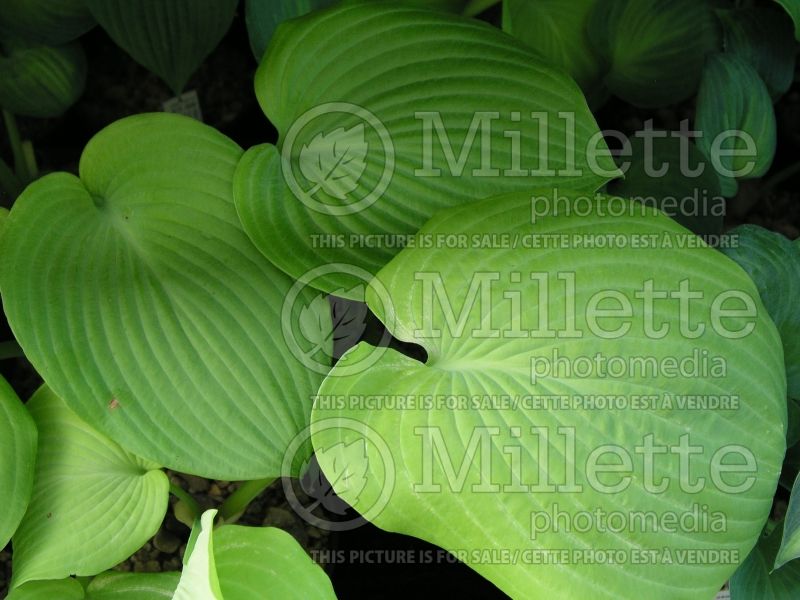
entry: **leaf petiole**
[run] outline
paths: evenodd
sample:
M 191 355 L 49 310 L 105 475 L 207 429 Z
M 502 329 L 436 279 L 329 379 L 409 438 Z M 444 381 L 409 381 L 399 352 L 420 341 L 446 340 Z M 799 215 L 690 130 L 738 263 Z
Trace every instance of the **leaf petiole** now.
M 268 487 L 276 478 L 261 479 L 246 481 L 225 500 L 220 508 L 220 516 L 223 522 L 228 523 L 236 522 L 246 510 L 248 505 Z

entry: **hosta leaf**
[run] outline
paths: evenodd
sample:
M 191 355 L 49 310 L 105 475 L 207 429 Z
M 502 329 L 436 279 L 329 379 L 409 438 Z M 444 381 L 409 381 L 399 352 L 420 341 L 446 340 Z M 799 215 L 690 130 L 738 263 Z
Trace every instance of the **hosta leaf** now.
M 0 376 L 0 507 L 0 548 L 5 547 L 19 524 L 28 505 L 33 483 L 33 476 L 36 453 L 37 433 L 35 424 L 14 391 L 4 379 Z
M 725 52 L 740 57 L 756 69 L 769 90 L 773 100 L 779 99 L 790 87 L 794 78 L 796 45 L 790 21 L 778 9 L 755 7 L 725 11 L 719 13 L 725 26 Z
M 281 269 L 298 279 L 316 267 L 343 262 L 373 274 L 399 250 L 397 242 L 414 233 L 437 209 L 510 190 L 528 189 L 531 185 L 568 181 L 577 189 L 592 192 L 618 174 L 578 87 L 568 77 L 539 63 L 535 55 L 509 36 L 475 20 L 383 2 L 349 4 L 314 13 L 281 25 L 256 75 L 256 92 L 262 108 L 281 134 L 278 148 L 268 144 L 249 149 L 237 169 L 234 195 L 243 226 L 260 250 Z M 365 281 L 344 273 L 328 272 L 313 281 L 323 291 L 352 290 Z M 378 237 L 377 243 L 362 243 L 370 233 Z M 274 243 L 274 231 L 281 231 L 283 243 Z
M 423 364 L 389 350 L 373 368 L 349 376 L 340 371 L 343 363 L 358 361 L 370 349 L 362 343 L 344 356 L 321 386 L 312 417 L 312 436 L 316 450 L 365 440 L 369 464 L 365 489 L 334 484 L 337 494 L 381 528 L 417 536 L 453 552 L 513 598 L 626 598 L 635 588 L 637 597 L 681 599 L 712 598 L 756 541 L 770 510 L 785 449 L 785 378 L 778 335 L 744 270 L 715 250 L 689 243 L 697 238 L 667 217 L 624 200 L 599 197 L 587 203 L 580 194 L 559 189 L 557 207 L 532 211 L 531 193 L 510 194 L 441 213 L 422 228 L 417 239 L 440 234 L 506 235 L 520 244 L 473 246 L 468 252 L 406 248 L 376 276 L 366 299 L 381 320 L 397 324 L 392 334 L 425 347 L 429 359 Z M 678 518 L 701 506 L 717 519 L 717 529 L 685 526 L 672 530 L 641 524 L 635 515 Z M 638 236 L 656 236 L 657 247 L 603 247 L 573 240 L 610 234 L 631 241 Z M 651 293 L 684 290 L 695 295 L 689 314 L 676 300 L 644 306 L 649 281 Z M 675 401 L 688 395 L 707 400 L 723 395 L 738 398 L 737 404 L 714 409 Z M 688 367 L 680 374 L 668 371 L 673 361 L 692 361 L 697 352 L 724 369 Z M 525 248 L 526 240 L 556 234 L 571 241 L 547 248 Z M 635 451 L 649 440 L 672 459 L 647 461 Z M 721 476 L 722 465 L 743 464 L 750 459 L 749 475 Z M 681 445 L 692 450 L 691 468 L 682 468 L 674 455 Z M 319 463 L 327 475 L 344 453 L 324 453 Z M 392 301 L 385 311 L 375 302 L 378 284 L 389 290 Z M 728 559 L 703 558 L 690 550 L 728 551 Z M 403 399 L 382 409 L 362 398 Z M 620 514 L 611 530 L 595 511 Z M 534 208 L 553 191 L 533 191 Z M 726 310 L 746 306 L 748 316 L 728 314 Z M 597 475 L 596 463 L 618 471 Z M 546 515 L 556 515 L 558 526 L 546 527 Z M 616 552 L 610 562 L 591 552 Z M 617 452 L 596 462 L 611 444 Z M 645 370 L 635 365 L 646 357 L 652 366 Z M 601 398 L 622 398 L 602 407 Z M 610 318 L 595 323 L 598 310 Z
M 730 600 L 792 600 L 798 597 L 800 590 L 800 562 L 791 562 L 773 572 L 773 565 L 776 554 L 781 543 L 781 527 L 777 526 L 769 535 L 762 536 L 756 546 L 732 577 L 730 583 Z
M 15 46 L 11 48 L 9 54 L 0 56 L 0 106 L 16 114 L 43 118 L 59 116 L 73 104 L 84 91 L 87 68 L 85 55 L 80 45 L 76 42 L 62 46 L 54 47 L 41 45 L 37 46 Z
M 676 137 L 673 132 L 641 132 L 654 137 L 648 143 L 644 137 L 636 135 L 632 138 L 630 156 L 619 159 L 630 163 L 624 178 L 610 182 L 608 192 L 618 196 L 632 198 L 658 208 L 698 235 L 717 235 L 722 232 L 725 203 L 721 195 L 719 179 L 703 155 L 689 138 Z
M 285 21 L 308 13 L 314 10 L 327 7 L 337 0 L 246 0 L 246 22 L 252 50 L 257 60 L 261 59 L 278 25 Z
M 225 525 L 214 532 L 214 551 L 218 576 L 225 600 L 250 600 L 254 598 L 277 598 L 289 600 L 331 600 L 336 598 L 330 581 L 325 573 L 308 555 L 289 533 L 277 528 L 261 528 Z
M 233 19 L 238 0 L 125 0 L 85 0 L 94 17 L 116 43 L 125 50 L 138 62 L 162 78 L 177 95 L 181 92 L 191 76 L 226 33 Z
M 232 175 L 242 149 L 215 130 L 189 118 L 161 113 L 129 117 L 102 130 L 86 147 L 80 163 L 80 179 L 64 173 L 50 174 L 31 185 L 15 203 L 0 243 L 3 262 L 0 279 L 5 311 L 21 347 L 48 384 L 86 421 L 130 451 L 174 470 L 208 477 L 241 480 L 278 476 L 286 445 L 309 421 L 310 399 L 322 379 L 323 365 L 314 373 L 290 352 L 281 328 L 298 322 L 300 310 L 315 296 L 302 290 L 283 323 L 280 315 L 292 281 L 263 258 L 242 230 L 231 197 Z M 330 334 L 318 349 L 321 356 L 332 356 Z
M 322 569 L 315 564 L 291 535 L 277 528 L 260 528 L 228 525 L 212 530 L 214 511 L 208 511 L 203 515 L 201 528 L 181 578 L 174 600 L 248 600 L 255 598 L 298 600 L 336 600 L 330 581 Z
M 0 9 L 0 32 L 7 36 L 20 37 L 43 44 L 58 45 L 74 40 L 94 26 L 95 22 L 88 9 L 85 0 L 4 0 Z
M 180 574 L 168 572 L 162 573 L 140 573 L 106 572 L 96 577 L 88 584 L 86 600 L 170 600 L 178 584 Z
M 699 83 L 706 56 L 720 48 L 721 42 L 720 28 L 709 2 L 701 0 L 604 0 L 598 3 L 590 18 L 588 29 L 590 38 L 596 49 L 607 61 L 610 69 L 605 81 L 611 92 L 626 101 L 641 107 L 658 107 L 679 102 L 693 95 Z
M 192 532 L 192 539 L 184 557 L 184 569 L 181 575 L 179 583 L 172 600 L 223 600 L 215 564 L 213 533 L 214 520 L 217 510 L 207 510 L 201 517 L 200 522 L 196 524 Z
M 754 68 L 739 58 L 722 54 L 718 54 L 711 57 L 707 62 L 698 94 L 695 127 L 703 135 L 698 140 L 698 145 L 717 171 L 722 181 L 731 183 L 734 187 L 722 190 L 728 196 L 734 195 L 736 190 L 735 179 L 759 178 L 768 171 L 773 161 L 776 145 L 776 120 L 769 92 Z
M 795 38 L 800 42 L 800 0 L 776 0 L 786 11 L 789 15 L 794 23 L 795 29 Z
M 770 317 L 777 327 L 783 343 L 788 395 L 800 400 L 800 313 L 797 306 L 797 299 L 800 295 L 800 248 L 782 235 L 755 225 L 744 225 L 731 230 L 729 234 L 737 236 L 738 243 L 733 247 L 723 249 L 724 253 L 740 265 L 748 274 L 754 282 Z
M 791 492 L 790 500 L 783 525 L 783 532 L 780 547 L 775 558 L 774 564 L 774 568 L 778 569 L 790 561 L 800 557 L 800 474 L 796 479 Z M 800 579 L 798 589 L 800 592 Z
M 78 580 L 70 578 L 58 580 L 29 582 L 11 591 L 8 600 L 170 600 L 177 585 L 180 573 L 132 573 L 108 571 L 92 579 L 85 590 Z
M 601 100 L 604 94 L 602 80 L 605 73 L 605 64 L 590 45 L 587 29 L 588 19 L 598 0 L 575 0 L 568 2 L 553 0 L 539 0 L 532 2 L 525 0 L 506 0 L 503 4 L 503 30 L 520 39 L 532 48 L 548 63 L 564 68 L 576 81 L 590 100 Z
M 134 456 L 85 424 L 57 397 L 44 386 L 26 404 L 39 430 L 38 450 L 33 491 L 29 507 L 13 539 L 13 584 L 17 586 L 36 579 L 58 579 L 71 575 L 94 575 L 126 559 L 156 533 L 167 510 L 169 481 L 158 465 Z
M 83 587 L 76 579 L 63 579 L 55 581 L 35 581 L 29 582 L 11 591 L 5 600 L 85 600 L 85 593 Z

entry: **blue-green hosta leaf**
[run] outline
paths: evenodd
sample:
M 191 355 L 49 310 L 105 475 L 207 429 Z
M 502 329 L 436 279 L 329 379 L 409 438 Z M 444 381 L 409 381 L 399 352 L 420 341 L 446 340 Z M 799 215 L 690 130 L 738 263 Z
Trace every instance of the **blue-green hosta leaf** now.
M 103 0 L 85 0 L 93 16 L 115 42 L 126 51 L 138 62 L 162 78 L 177 95 L 181 92 L 191 76 L 224 36 L 233 20 L 238 0 Z
M 787 390 L 790 397 L 800 400 L 800 312 L 796 301 L 800 296 L 800 248 L 782 235 L 755 225 L 742 225 L 728 232 L 738 237 L 738 244 L 734 247 L 722 249 L 724 253 L 740 265 L 752 279 L 771 318 L 777 327 L 783 344 L 785 365 L 787 378 Z
M 608 192 L 618 196 L 631 198 L 658 208 L 698 235 L 719 235 L 722 231 L 725 203 L 721 195 L 719 179 L 704 157 L 691 140 L 685 137 L 677 137 L 671 132 L 641 132 L 653 138 L 647 143 L 646 138 L 635 134 L 631 141 L 630 157 L 620 157 L 621 161 L 630 162 L 625 178 L 610 182 Z
M 87 68 L 85 55 L 79 43 L 75 42 L 66 45 L 55 47 L 41 45 L 24 47 L 13 46 L 8 55 L 0 56 L 0 106 L 16 114 L 43 118 L 59 116 L 75 102 L 83 92 L 85 85 Z
M 94 26 L 95 22 L 84 0 L 4 0 L 0 8 L 0 32 L 6 36 L 20 37 L 32 41 L 50 45 L 58 45 L 74 40 Z
M 158 529 L 167 510 L 169 481 L 158 465 L 135 456 L 83 423 L 49 388 L 43 387 L 26 404 L 39 430 L 38 450 L 33 491 L 29 507 L 13 539 L 13 582 L 15 586 L 39 579 L 58 579 L 71 575 L 94 575 L 123 561 L 141 547 Z
M 0 376 L 0 507 L 0 547 L 5 547 L 17 528 L 28 505 L 32 489 L 34 468 L 36 453 L 37 433 L 35 424 L 14 391 L 4 379 Z
M 641 107 L 658 107 L 679 102 L 693 95 L 697 89 L 706 56 L 720 48 L 721 36 L 718 22 L 709 3 L 705 0 L 604 0 L 598 3 L 589 20 L 588 33 L 596 49 L 607 60 L 609 68 L 605 81 L 611 92 L 626 101 Z
M 380 272 L 365 296 L 383 322 L 396 322 L 395 336 L 424 345 L 428 358 L 425 365 L 391 350 L 371 369 L 347 377 L 337 371 L 369 350 L 362 343 L 344 356 L 321 386 L 312 417 L 312 441 L 318 451 L 366 440 L 369 468 L 364 490 L 334 483 L 336 493 L 379 527 L 420 537 L 451 551 L 514 599 L 590 598 L 614 600 L 630 597 L 684 599 L 712 598 L 755 543 L 769 513 L 785 449 L 785 379 L 779 337 L 746 273 L 721 253 L 691 242 L 698 239 L 666 216 L 626 200 L 601 197 L 588 201 L 578 193 L 557 189 L 558 204 L 546 209 L 554 190 L 506 195 L 441 213 L 422 228 L 417 238 L 458 233 L 473 241 L 468 252 L 406 248 Z M 643 512 L 662 523 L 707 510 L 707 527 L 642 525 Z M 597 246 L 607 236 L 630 241 L 656 238 L 655 246 Z M 384 311 L 375 302 L 378 283 L 389 291 L 392 301 Z M 325 452 L 319 463 L 326 475 L 343 454 Z M 560 242 L 536 249 L 533 240 L 555 235 Z M 692 458 L 682 468 L 677 454 L 691 449 Z M 727 396 L 733 402 L 713 408 L 704 405 Z M 650 443 L 661 459 L 640 455 Z M 692 300 L 683 308 L 674 293 Z M 685 365 L 681 372 L 671 370 L 675 360 Z M 649 303 L 654 294 L 672 299 Z
M 29 582 L 12 590 L 7 600 L 171 600 L 179 579 L 180 573 L 132 573 L 107 571 L 92 579 L 85 589 L 77 579 L 68 578 L 59 580 Z
M 794 78 L 796 45 L 790 20 L 777 9 L 765 7 L 752 7 L 719 12 L 725 27 L 725 52 L 740 57 L 756 69 L 769 90 L 773 101 L 778 100 L 790 87 Z
M 795 38 L 800 42 L 800 0 L 776 0 L 786 11 L 789 15 L 794 23 L 795 29 Z
M 731 600 L 793 600 L 800 595 L 800 561 L 791 562 L 778 569 L 773 571 L 776 554 L 780 546 L 782 535 L 780 525 L 768 535 L 762 536 L 756 546 L 731 578 L 730 583 L 730 594 Z
M 778 569 L 787 563 L 795 559 L 800 558 L 800 476 L 799 474 L 793 485 L 791 492 L 790 500 L 783 525 L 783 532 L 780 547 L 775 558 L 774 564 L 774 568 Z
M 6 313 L 20 345 L 48 384 L 87 422 L 130 451 L 172 469 L 208 477 L 242 480 L 279 476 L 286 444 L 309 422 L 310 399 L 322 378 L 292 355 L 282 334 L 281 307 L 293 283 L 260 254 L 242 230 L 232 199 L 233 172 L 242 152 L 234 142 L 211 128 L 186 117 L 164 114 L 132 116 L 109 126 L 89 142 L 80 162 L 80 179 L 64 173 L 50 174 L 31 185 L 15 203 L 2 237 L 0 284 Z M 294 321 L 315 296 L 304 290 L 292 306 Z M 330 334 L 318 350 L 331 357 Z
M 82 585 L 75 579 L 64 579 L 52 581 L 32 581 L 25 584 L 12 590 L 5 600 L 85 600 L 85 593 Z
M 251 600 L 255 598 L 295 600 L 336 600 L 330 581 L 321 568 L 315 564 L 291 535 L 277 528 L 261 528 L 226 525 L 212 531 L 214 511 L 207 511 L 204 515 L 174 600 Z
M 738 186 L 735 180 L 761 177 L 768 171 L 774 158 L 777 137 L 775 115 L 768 89 L 754 68 L 739 57 L 717 54 L 708 59 L 698 94 L 695 127 L 702 135 L 698 140 L 698 145 L 719 175 L 723 185 L 723 194 L 730 197 L 736 193 Z
M 246 0 L 246 22 L 252 50 L 257 60 L 261 59 L 278 25 L 285 21 L 334 4 L 338 0 Z
M 601 100 L 605 94 L 602 78 L 605 74 L 605 63 L 590 45 L 587 29 L 590 14 L 598 0 L 574 0 L 570 2 L 555 0 L 539 0 L 532 2 L 525 0 L 506 0 L 503 4 L 503 29 L 524 42 L 536 51 L 546 62 L 563 68 L 573 77 L 593 104 L 592 100 Z
M 397 253 L 399 244 L 441 208 L 507 191 L 527 189 L 532 185 L 568 181 L 577 189 L 592 192 L 618 174 L 578 87 L 568 77 L 539 63 L 535 55 L 509 36 L 475 20 L 383 2 L 345 5 L 314 13 L 281 25 L 256 74 L 256 92 L 262 108 L 281 134 L 278 147 L 266 144 L 248 150 L 237 169 L 234 196 L 245 229 L 266 257 L 297 279 L 314 268 L 345 262 L 373 274 Z M 322 275 L 313 282 L 323 291 L 351 290 L 364 281 L 337 272 Z M 280 230 L 282 243 L 275 243 L 275 232 Z M 379 238 L 368 244 L 365 235 Z

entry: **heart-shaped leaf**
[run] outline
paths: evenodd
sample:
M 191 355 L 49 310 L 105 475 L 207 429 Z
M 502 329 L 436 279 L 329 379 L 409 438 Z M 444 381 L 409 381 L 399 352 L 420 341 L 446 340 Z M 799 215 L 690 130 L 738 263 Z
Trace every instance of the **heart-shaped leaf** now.
M 539 0 L 532 2 L 525 0 L 505 0 L 503 4 L 503 30 L 520 39 L 532 48 L 548 63 L 564 68 L 576 81 L 581 87 L 589 100 L 590 105 L 600 104 L 607 96 L 602 80 L 606 69 L 605 63 L 590 45 L 587 29 L 590 14 L 598 0 L 574 0 L 570 2 L 555 0 Z
M 123 561 L 141 547 L 158 529 L 167 510 L 169 481 L 157 464 L 136 457 L 85 424 L 50 390 L 43 386 L 26 404 L 39 430 L 38 450 L 33 491 L 29 507 L 13 539 L 13 586 L 40 579 L 58 579 L 71 575 L 94 575 Z
M 612 181 L 607 188 L 609 193 L 619 196 L 631 198 L 657 208 L 700 236 L 713 236 L 722 233 L 725 203 L 721 195 L 719 179 L 705 157 L 688 137 L 682 137 L 676 132 L 645 131 L 636 133 L 631 140 L 630 155 L 619 159 L 629 164 L 624 178 Z
M 16 114 L 42 118 L 55 117 L 60 115 L 76 101 L 84 91 L 87 68 L 85 55 L 79 43 L 75 42 L 63 46 L 53 47 L 41 45 L 33 46 L 23 46 L 16 44 L 6 48 L 8 55 L 0 55 L 0 106 Z
M 256 91 L 263 110 L 281 133 L 279 146 L 263 145 L 248 150 L 237 169 L 234 195 L 244 228 L 263 253 L 283 270 L 298 279 L 313 269 L 327 270 L 312 283 L 323 291 L 357 290 L 363 279 L 326 267 L 333 263 L 347 264 L 367 272 L 367 279 L 396 254 L 402 243 L 439 209 L 511 190 L 567 180 L 573 188 L 593 192 L 618 173 L 579 89 L 567 76 L 541 64 L 535 55 L 509 36 L 475 20 L 383 2 L 344 4 L 282 24 L 256 74 Z M 283 243 L 274 243 L 274 231 L 282 231 Z
M 791 562 L 773 572 L 773 566 L 776 554 L 781 543 L 781 527 L 777 526 L 770 534 L 761 537 L 758 543 L 731 578 L 730 585 L 730 600 L 794 600 L 800 593 L 800 562 Z
M 708 0 L 604 0 L 597 3 L 588 25 L 589 36 L 595 48 L 606 60 L 610 70 L 604 80 L 611 92 L 626 101 L 640 107 L 658 107 L 679 102 L 693 95 L 697 89 L 706 57 L 721 47 L 720 27 Z
M 14 391 L 4 379 L 0 376 L 0 507 L 0 548 L 5 547 L 17 528 L 25 512 L 31 495 L 36 454 L 37 433 L 35 424 Z
M 776 0 L 786 11 L 789 15 L 794 23 L 795 29 L 795 38 L 800 42 L 800 0 Z
M 611 599 L 630 597 L 688 599 L 713 597 L 755 543 L 769 513 L 785 449 L 785 379 L 779 337 L 747 275 L 736 264 L 657 211 L 626 200 L 600 196 L 592 199 L 558 188 L 558 202 L 544 209 L 554 190 L 506 195 L 441 213 L 424 226 L 416 238 L 460 233 L 477 242 L 468 253 L 406 247 L 375 279 L 390 292 L 392 303 L 377 316 L 397 324 L 393 333 L 401 339 L 423 345 L 429 357 L 425 365 L 389 350 L 372 369 L 354 375 L 339 374 L 340 362 L 322 384 L 312 416 L 312 433 L 315 449 L 365 440 L 369 464 L 366 487 L 355 499 L 346 485 L 335 489 L 356 510 L 382 528 L 420 537 L 451 551 L 513 598 L 544 599 L 561 597 Z M 341 453 L 321 456 L 320 464 L 327 475 Z M 341 360 L 357 360 L 370 350 L 361 343 Z M 367 291 L 367 304 L 378 310 L 376 282 Z M 397 400 L 382 410 L 361 398 Z M 722 560 L 697 551 L 728 552 Z M 633 244 L 642 239 L 657 240 L 652 246 Z M 543 239 L 553 239 L 549 246 L 532 246 Z M 598 246 L 612 237 L 614 245 Z
M 246 0 L 246 22 L 252 50 L 257 60 L 261 59 L 277 27 L 283 22 L 299 16 L 305 15 L 313 10 L 324 8 L 332 4 L 337 0 Z
M 785 365 L 787 378 L 787 390 L 790 397 L 800 400 L 800 312 L 797 305 L 797 300 L 800 296 L 800 248 L 782 235 L 755 225 L 742 225 L 730 231 L 730 236 L 735 236 L 738 243 L 722 250 L 725 254 L 739 264 L 748 274 L 755 284 L 769 315 L 777 327 L 783 344 Z
M 4 0 L 0 9 L 0 32 L 7 36 L 21 37 L 34 42 L 51 45 L 59 45 L 74 40 L 94 26 L 95 22 L 84 0 Z
M 228 30 L 235 14 L 237 0 L 107 0 L 85 0 L 93 16 L 115 42 L 127 52 L 138 62 L 164 80 L 176 95 L 180 94 L 191 76 L 218 44 Z
M 790 20 L 777 9 L 756 7 L 719 12 L 725 27 L 724 37 L 726 53 L 740 57 L 756 69 L 769 90 L 773 100 L 777 101 L 790 87 L 794 79 L 796 44 Z
M 260 255 L 241 228 L 231 197 L 233 171 L 242 152 L 235 143 L 215 130 L 189 118 L 161 113 L 129 117 L 103 130 L 85 147 L 80 166 L 81 179 L 64 173 L 50 174 L 31 185 L 16 202 L 7 220 L 2 239 L 0 281 L 5 311 L 21 347 L 51 388 L 84 420 L 130 451 L 171 469 L 208 477 L 241 480 L 280 476 L 285 447 L 310 419 L 310 399 L 321 381 L 323 368 L 312 371 L 290 352 L 282 330 L 299 320 L 300 309 L 314 298 L 311 290 L 301 290 L 281 321 L 281 313 L 293 282 Z M 322 356 L 332 356 L 331 334 L 318 350 Z M 331 327 L 328 311 L 318 321 Z
M 206 511 L 197 527 L 196 540 L 173 600 L 250 600 L 257 598 L 295 600 L 328 600 L 336 598 L 329 580 L 322 569 L 315 564 L 290 534 L 276 528 L 262 528 L 225 525 L 213 531 L 213 518 L 216 511 Z
M 777 136 L 775 115 L 768 89 L 754 68 L 740 58 L 723 54 L 717 54 L 708 59 L 698 94 L 695 127 L 703 135 L 698 140 L 698 146 L 709 159 L 720 177 L 724 196 L 733 197 L 738 189 L 737 179 L 759 178 L 769 170 L 775 154 Z

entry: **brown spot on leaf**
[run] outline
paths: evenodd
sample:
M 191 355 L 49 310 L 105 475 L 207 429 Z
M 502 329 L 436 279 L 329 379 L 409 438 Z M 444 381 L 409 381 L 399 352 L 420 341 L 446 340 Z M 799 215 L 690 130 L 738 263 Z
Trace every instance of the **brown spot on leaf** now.
M 120 405 L 119 401 L 115 398 L 114 398 L 110 401 L 109 406 L 109 410 L 114 410 L 120 407 Z

